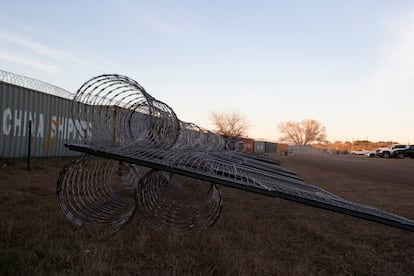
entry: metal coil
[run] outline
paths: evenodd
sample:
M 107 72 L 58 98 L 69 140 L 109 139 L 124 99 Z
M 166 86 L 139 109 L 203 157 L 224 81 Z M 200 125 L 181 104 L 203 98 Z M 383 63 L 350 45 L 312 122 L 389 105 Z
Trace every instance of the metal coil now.
M 43 81 L 28 77 L 16 74 L 6 71 L 0 69 L 0 81 L 3 82 L 30 89 L 43 92 L 47 94 L 53 95 L 64 98 L 69 99 L 73 99 L 74 94 L 66 90 L 48 83 Z
M 136 205 L 134 201 L 136 185 L 142 175 L 141 170 L 138 166 L 131 164 L 94 156 L 84 155 L 68 165 L 61 173 L 58 181 L 57 192 L 61 208 L 70 221 L 77 225 L 82 226 L 89 224 L 98 224 L 104 227 L 109 227 L 113 231 L 117 231 L 126 223 L 130 220 L 135 210 Z
M 125 76 L 117 75 L 102 75 L 91 79 L 83 84 L 77 92 L 73 100 L 72 109 L 72 115 L 75 120 L 85 122 L 84 124 L 76 124 L 76 129 L 80 137 L 82 137 L 85 143 L 91 143 L 97 145 L 105 146 L 120 145 L 143 144 L 150 146 L 168 148 L 174 145 L 180 133 L 180 123 L 174 111 L 166 104 L 157 100 L 147 93 L 144 88 L 135 81 Z M 94 129 L 89 129 L 92 124 Z
M 213 223 L 220 214 L 222 198 L 216 185 L 193 179 L 184 178 L 173 174 L 149 169 L 135 165 L 130 165 L 100 158 L 86 156 L 78 159 L 63 171 L 58 182 L 58 194 L 61 206 L 66 216 L 75 224 L 80 226 L 91 224 L 110 225 L 111 231 L 116 231 L 128 221 L 137 208 L 144 213 L 146 217 L 151 216 L 154 225 L 158 228 L 173 227 L 190 230 L 201 229 Z M 125 76 L 111 74 L 98 76 L 84 83 L 78 90 L 73 100 L 72 113 L 75 122 L 84 122 L 75 125 L 76 130 L 85 143 L 98 148 L 116 149 L 120 152 L 140 146 L 166 149 L 170 148 L 200 150 L 221 150 L 225 148 L 226 143 L 222 137 L 209 131 L 203 129 L 194 124 L 180 121 L 172 109 L 164 103 L 155 99 L 137 82 Z M 135 201 L 131 203 L 130 190 L 135 192 Z M 128 204 L 120 195 L 128 194 Z M 118 183 L 113 182 L 114 176 L 119 175 Z M 126 191 L 115 190 L 114 186 Z
M 141 178 L 139 186 L 137 190 L 137 200 L 139 208 L 145 212 L 146 221 L 150 223 L 159 229 L 172 227 L 187 231 L 196 231 L 211 225 L 216 221 L 220 214 L 222 203 L 221 195 L 217 185 L 207 183 L 203 181 L 161 171 L 151 170 L 145 177 Z
M 223 138 L 194 124 L 179 121 L 171 108 L 167 105 L 153 98 L 136 82 L 124 76 L 114 75 L 103 75 L 92 79 L 84 84 L 79 90 L 73 101 L 73 115 L 77 122 L 87 122 L 76 124 L 77 130 L 87 145 L 67 145 L 71 149 L 90 154 L 79 158 L 63 170 L 58 181 L 57 191 L 61 207 L 66 216 L 75 224 L 80 226 L 94 224 L 116 231 L 126 224 L 135 214 L 158 229 L 175 227 L 184 231 L 198 231 L 214 223 L 220 215 L 222 200 L 217 184 L 224 185 L 268 196 L 277 197 L 401 228 L 414 232 L 414 221 L 391 213 L 345 200 L 316 186 L 306 183 L 292 172 L 279 166 L 278 162 L 261 157 L 246 154 L 242 152 L 244 146 L 242 142 Z

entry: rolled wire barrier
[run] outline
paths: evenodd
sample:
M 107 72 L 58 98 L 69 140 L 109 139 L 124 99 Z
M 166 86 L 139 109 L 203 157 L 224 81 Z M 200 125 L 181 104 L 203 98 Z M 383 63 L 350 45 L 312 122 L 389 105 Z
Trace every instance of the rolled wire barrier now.
M 160 171 L 137 165 L 89 155 L 81 156 L 64 168 L 58 180 L 57 192 L 61 208 L 69 220 L 79 226 L 95 224 L 116 232 L 129 221 L 137 210 L 157 228 L 175 227 L 184 230 L 196 231 L 213 224 L 220 215 L 222 199 L 218 186 L 212 183 Z M 201 128 L 194 124 L 180 121 L 172 109 L 166 104 L 153 98 L 140 84 L 125 76 L 112 74 L 98 76 L 89 80 L 80 87 L 74 97 L 72 107 L 72 116 L 75 122 L 85 122 L 74 126 L 84 143 L 99 149 L 111 149 L 121 153 L 126 149 L 132 150 L 137 147 L 164 149 L 172 149 L 201 150 L 206 151 L 224 149 L 227 142 L 220 136 Z
M 240 141 L 224 138 L 192 123 L 180 121 L 169 106 L 151 96 L 135 81 L 121 75 L 101 75 L 90 80 L 81 86 L 73 99 L 72 114 L 75 122 L 84 122 L 75 125 L 77 132 L 83 139 L 83 145 L 67 145 L 71 149 L 86 153 L 75 160 L 63 169 L 57 182 L 57 192 L 61 208 L 69 220 L 80 226 L 94 224 L 114 232 L 127 224 L 137 213 L 147 223 L 158 229 L 168 229 L 173 227 L 185 231 L 199 231 L 213 224 L 219 217 L 222 205 L 222 199 L 218 184 L 274 197 L 278 197 L 313 206 L 397 227 L 414 232 L 414 221 L 382 210 L 348 201 L 313 185 L 306 183 L 291 171 L 280 166 L 278 162 L 242 152 L 243 145 Z

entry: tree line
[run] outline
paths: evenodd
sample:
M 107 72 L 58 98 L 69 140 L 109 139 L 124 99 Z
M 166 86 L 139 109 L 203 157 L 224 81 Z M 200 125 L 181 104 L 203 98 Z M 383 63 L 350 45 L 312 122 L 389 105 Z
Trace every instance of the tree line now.
M 309 145 L 314 142 L 324 142 L 326 139 L 326 128 L 318 121 L 311 119 L 306 119 L 297 122 L 295 121 L 290 121 L 282 122 L 277 126 L 282 135 L 279 139 L 280 142 L 284 142 L 290 144 L 305 146 Z M 246 118 L 238 112 L 228 113 L 211 112 L 210 120 L 212 121 L 215 127 L 215 132 L 225 137 L 245 137 L 248 129 L 248 123 Z
M 312 119 L 304 119 L 300 121 L 286 121 L 280 122 L 277 126 L 282 136 L 279 137 L 279 141 L 289 144 L 303 146 L 307 146 L 312 145 L 318 147 L 343 151 L 347 151 L 359 149 L 373 150 L 377 148 L 398 142 L 392 141 L 385 141 L 373 142 L 366 140 L 344 141 L 339 141 L 331 142 L 327 140 L 326 129 L 319 121 Z M 210 119 L 215 127 L 214 131 L 224 137 L 238 138 L 247 136 L 248 126 L 249 128 L 248 122 L 245 116 L 238 112 L 227 113 L 211 112 Z

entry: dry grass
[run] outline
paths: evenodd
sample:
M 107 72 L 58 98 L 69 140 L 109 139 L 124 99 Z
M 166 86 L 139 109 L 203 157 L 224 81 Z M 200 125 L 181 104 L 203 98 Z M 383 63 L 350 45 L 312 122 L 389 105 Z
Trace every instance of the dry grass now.
M 92 228 L 79 228 L 73 225 L 65 218 L 58 204 L 55 188 L 59 171 L 70 159 L 36 159 L 30 172 L 25 170 L 24 160 L 7 160 L 8 164 L 0 169 L 0 270 L 0 274 L 43 275 L 166 275 L 329 275 L 346 274 L 369 275 L 412 275 L 414 270 L 414 233 L 409 232 L 278 199 L 274 199 L 227 188 L 222 188 L 224 203 L 222 215 L 212 227 L 203 232 L 191 235 L 173 231 L 156 232 L 149 228 L 138 215 L 122 230 L 114 234 L 99 232 Z M 283 165 L 293 169 L 310 182 L 319 183 L 326 189 L 352 199 L 363 199 L 358 191 L 364 184 L 364 203 L 383 205 L 389 209 L 398 208 L 400 212 L 413 216 L 413 203 L 397 205 L 385 197 L 381 190 L 375 188 L 378 183 L 333 171 L 321 173 L 320 169 L 302 164 L 298 158 L 284 158 Z M 407 198 L 406 191 L 399 190 L 399 196 Z M 6 161 L 0 159 L 0 166 Z M 340 180 L 346 178 L 346 185 Z M 412 187 L 408 196 L 414 193 Z

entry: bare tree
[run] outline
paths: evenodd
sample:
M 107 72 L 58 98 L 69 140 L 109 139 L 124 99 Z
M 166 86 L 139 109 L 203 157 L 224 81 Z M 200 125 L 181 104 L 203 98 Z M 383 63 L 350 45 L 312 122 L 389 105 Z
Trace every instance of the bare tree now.
M 211 112 L 211 116 L 210 118 L 216 127 L 215 131 L 219 134 L 225 137 L 240 137 L 245 136 L 247 131 L 248 127 L 247 121 L 244 116 L 237 112 L 229 113 L 223 113 Z
M 326 139 L 325 127 L 319 122 L 315 120 L 311 119 L 305 119 L 299 122 L 291 121 L 281 122 L 278 126 L 279 131 L 284 135 L 279 139 L 282 141 L 295 144 L 296 145 L 308 145 L 313 142 L 317 141 L 318 142 L 324 142 Z

